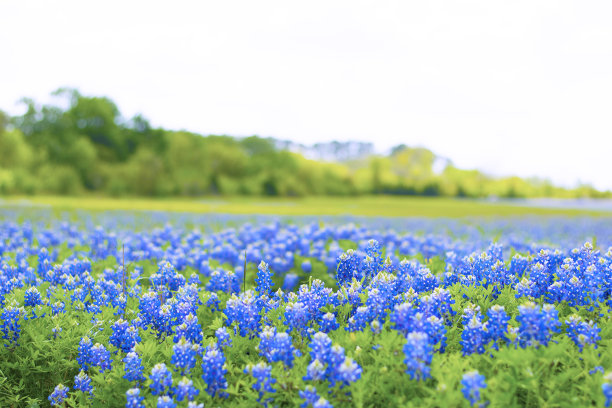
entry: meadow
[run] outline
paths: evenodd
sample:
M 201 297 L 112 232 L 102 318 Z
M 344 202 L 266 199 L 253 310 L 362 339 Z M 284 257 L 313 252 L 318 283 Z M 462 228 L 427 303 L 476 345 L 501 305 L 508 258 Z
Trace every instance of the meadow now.
M 211 201 L 40 197 L 4 200 L 0 216 L 0 407 L 191 407 L 381 407 L 522 407 L 609 406 L 612 398 L 612 218 L 602 212 L 524 207 L 467 200 L 378 198 L 234 199 Z

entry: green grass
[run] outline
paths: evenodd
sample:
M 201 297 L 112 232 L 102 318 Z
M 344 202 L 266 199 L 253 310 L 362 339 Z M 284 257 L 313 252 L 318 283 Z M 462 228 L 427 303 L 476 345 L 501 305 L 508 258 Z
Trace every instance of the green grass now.
M 37 197 L 12 197 L 4 199 L 4 205 L 12 205 L 26 202 L 32 205 L 49 206 L 58 210 L 87 210 L 94 211 L 117 210 L 146 210 L 203 213 L 260 214 L 296 216 L 301 215 L 316 215 L 398 216 L 405 217 L 414 216 L 437 217 L 492 216 L 554 215 L 572 216 L 583 215 L 610 215 L 609 212 L 589 210 L 531 207 L 464 199 L 384 196 L 342 197 L 276 198 L 211 198 L 191 199 L 179 198 L 165 199 L 92 197 L 35 196 Z

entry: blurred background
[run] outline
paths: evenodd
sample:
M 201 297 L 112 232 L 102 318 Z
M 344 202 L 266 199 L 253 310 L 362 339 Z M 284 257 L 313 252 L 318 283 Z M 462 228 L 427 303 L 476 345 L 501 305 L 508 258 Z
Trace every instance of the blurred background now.
M 61 0 L 0 3 L 0 34 L 3 58 L 0 93 L 0 193 L 5 196 L 48 195 L 134 197 L 276 196 L 281 197 L 381 195 L 486 198 L 612 198 L 612 122 L 608 119 L 612 106 L 612 3 L 565 1 L 522 2 L 474 1 L 458 3 L 450 1 L 218 2 L 180 1 L 171 3 L 146 1 L 92 3 Z

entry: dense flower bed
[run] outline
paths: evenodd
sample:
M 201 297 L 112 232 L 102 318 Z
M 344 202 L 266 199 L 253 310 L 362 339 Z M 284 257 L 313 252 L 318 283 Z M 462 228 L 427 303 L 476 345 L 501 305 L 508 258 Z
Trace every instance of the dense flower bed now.
M 612 324 L 612 247 L 612 220 L 599 218 L 458 220 L 328 219 L 322 222 L 307 218 L 284 220 L 127 213 L 50 216 L 48 211 L 3 211 L 0 230 L 0 406 L 121 406 L 132 407 L 281 406 L 323 407 L 374 406 L 609 406 L 612 399 Z

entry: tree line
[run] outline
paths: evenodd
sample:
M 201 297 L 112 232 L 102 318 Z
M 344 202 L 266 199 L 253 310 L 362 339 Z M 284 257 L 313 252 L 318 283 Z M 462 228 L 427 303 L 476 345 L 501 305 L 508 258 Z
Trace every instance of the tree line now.
M 609 197 L 611 192 L 600 192 L 587 185 L 571 189 L 557 187 L 545 180 L 524 179 L 518 177 L 492 178 L 479 171 L 459 169 L 447 161 L 440 169 L 440 158 L 427 149 L 398 145 L 387 155 L 375 155 L 371 143 L 333 142 L 306 146 L 280 140 L 255 136 L 240 138 L 223 135 L 204 135 L 153 127 L 141 114 L 126 119 L 112 100 L 106 97 L 86 96 L 73 89 L 60 88 L 53 93 L 59 104 L 41 104 L 24 97 L 25 113 L 12 117 L 0 112 L 0 194 L 57 194 L 74 195 L 92 193 L 116 196 L 171 196 L 250 195 L 286 196 L 386 194 L 467 197 Z

